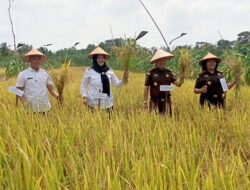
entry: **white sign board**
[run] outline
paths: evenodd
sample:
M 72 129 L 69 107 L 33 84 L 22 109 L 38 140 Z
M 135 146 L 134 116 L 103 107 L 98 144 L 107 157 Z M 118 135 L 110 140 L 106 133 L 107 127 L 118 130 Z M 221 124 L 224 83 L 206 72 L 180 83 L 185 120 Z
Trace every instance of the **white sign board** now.
M 160 91 L 172 91 L 173 90 L 173 86 L 171 85 L 160 85 Z
M 95 97 L 95 98 L 100 99 L 106 99 L 107 98 L 107 94 L 105 93 L 98 93 Z
M 225 78 L 221 78 L 220 81 L 223 91 L 223 92 L 227 92 L 229 90 L 228 87 L 227 83 L 226 82 Z
M 8 91 L 18 96 L 23 97 L 24 93 L 25 92 L 19 89 L 14 86 L 9 86 Z

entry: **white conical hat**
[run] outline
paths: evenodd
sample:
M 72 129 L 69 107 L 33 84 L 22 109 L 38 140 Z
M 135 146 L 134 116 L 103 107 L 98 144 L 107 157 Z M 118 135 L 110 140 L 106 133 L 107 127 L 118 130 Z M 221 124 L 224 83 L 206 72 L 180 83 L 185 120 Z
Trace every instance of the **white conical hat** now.
M 150 63 L 154 63 L 158 60 L 161 59 L 165 59 L 165 61 L 166 61 L 171 59 L 175 56 L 173 55 L 172 54 L 161 49 L 159 49 L 154 55 L 150 61 Z
M 202 64 L 208 60 L 211 59 L 215 59 L 217 62 L 218 63 L 222 62 L 221 61 L 221 59 L 213 54 L 209 52 L 199 63 Z
M 100 47 L 96 47 L 88 56 L 88 58 L 93 59 L 93 56 L 96 55 L 104 55 L 107 60 L 110 56 L 108 53 L 101 48 Z
M 35 49 L 32 50 L 26 54 L 25 55 L 23 58 L 24 61 L 29 62 L 30 55 L 31 56 L 41 56 L 41 60 L 42 62 L 46 62 L 48 58 L 44 54 L 39 51 Z

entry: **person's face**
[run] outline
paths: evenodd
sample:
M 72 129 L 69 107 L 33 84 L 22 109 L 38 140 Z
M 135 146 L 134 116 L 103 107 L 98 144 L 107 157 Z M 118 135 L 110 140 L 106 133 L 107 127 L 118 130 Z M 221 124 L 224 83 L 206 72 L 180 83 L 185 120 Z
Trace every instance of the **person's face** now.
M 211 70 L 209 71 L 213 70 L 214 71 L 216 67 L 217 63 L 215 59 L 211 59 L 207 60 L 207 65 L 206 63 L 207 70 Z
M 33 55 L 35 56 L 30 56 L 29 59 L 29 63 L 31 67 L 35 68 L 39 68 L 40 64 L 41 66 L 42 61 L 41 56 L 37 55 Z
M 107 61 L 106 60 L 104 55 L 98 55 L 97 57 L 97 61 L 98 65 L 103 66 L 101 65 L 105 65 L 103 64 Z
M 156 67 L 160 68 L 164 68 L 165 66 L 166 60 L 164 59 L 161 59 L 157 60 L 156 64 L 155 62 Z

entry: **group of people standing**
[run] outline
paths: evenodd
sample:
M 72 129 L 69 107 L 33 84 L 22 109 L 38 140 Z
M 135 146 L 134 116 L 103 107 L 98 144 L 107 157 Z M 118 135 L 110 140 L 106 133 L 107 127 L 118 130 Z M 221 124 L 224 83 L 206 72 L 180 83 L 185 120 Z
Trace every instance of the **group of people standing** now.
M 104 109 L 110 112 L 113 110 L 114 98 L 112 93 L 111 86 L 120 87 L 125 83 L 118 78 L 112 69 L 108 66 L 106 62 L 111 56 L 101 48 L 97 46 L 87 57 L 92 60 L 92 66 L 87 68 L 84 72 L 81 87 L 81 93 L 84 105 L 86 105 L 92 111 L 97 108 L 100 109 Z M 144 87 L 144 99 L 143 104 L 145 109 L 149 109 L 150 112 L 156 112 L 160 114 L 172 114 L 171 101 L 171 85 L 173 84 L 178 87 L 181 87 L 184 82 L 184 76 L 176 77 L 173 72 L 166 67 L 166 62 L 175 57 L 172 54 L 161 49 L 159 49 L 153 56 L 150 63 L 155 65 L 154 68 L 147 72 Z M 34 112 L 45 113 L 50 110 L 50 103 L 48 97 L 48 92 L 59 101 L 63 100 L 55 90 L 52 78 L 50 76 L 41 66 L 47 59 L 47 56 L 46 56 L 37 50 L 32 50 L 23 57 L 24 61 L 29 62 L 29 68 L 19 73 L 16 85 L 17 88 L 24 91 L 25 95 L 21 98 L 23 102 L 25 102 L 29 104 Z M 224 108 L 225 106 L 226 91 L 222 87 L 222 79 L 224 79 L 223 73 L 217 70 L 218 66 L 221 61 L 221 59 L 209 52 L 200 62 L 200 64 L 202 71 L 197 78 L 194 89 L 194 93 L 200 94 L 200 104 L 202 108 L 206 104 L 210 107 Z M 240 80 L 240 76 L 236 76 L 234 81 L 225 84 L 229 90 L 236 84 L 236 80 Z M 129 76 L 128 72 L 124 72 L 124 78 L 128 78 Z M 148 96 L 150 93 L 150 99 L 148 102 Z

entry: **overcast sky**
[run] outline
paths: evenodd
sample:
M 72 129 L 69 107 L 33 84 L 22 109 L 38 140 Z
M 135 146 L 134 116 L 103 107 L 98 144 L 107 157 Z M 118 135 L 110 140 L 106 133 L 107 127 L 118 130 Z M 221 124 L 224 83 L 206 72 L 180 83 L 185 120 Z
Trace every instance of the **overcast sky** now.
M 51 49 L 55 50 L 66 47 L 71 47 L 74 43 L 79 41 L 80 45 L 76 48 L 84 48 L 90 43 L 97 45 L 100 42 L 111 38 L 110 26 L 112 29 L 114 37 L 131 37 L 143 30 L 149 31 L 149 34 L 139 41 L 140 45 L 148 47 L 160 47 L 165 44 L 158 31 L 141 5 L 138 0 L 14 0 L 12 10 L 12 15 L 14 22 L 14 29 L 16 34 L 17 42 L 22 42 L 30 44 L 37 48 L 44 44 L 52 43 Z M 250 0 L 143 0 L 161 29 L 168 42 L 183 32 L 187 32 L 189 34 L 174 42 L 172 46 L 194 44 L 198 41 L 205 41 L 214 43 L 220 39 L 220 37 L 217 31 L 219 30 L 225 39 L 233 40 L 237 38 L 237 34 L 243 31 L 250 30 Z M 6 42 L 12 45 L 13 43 L 8 16 L 8 0 L 0 0 L 0 42 Z

